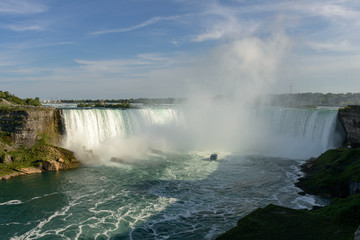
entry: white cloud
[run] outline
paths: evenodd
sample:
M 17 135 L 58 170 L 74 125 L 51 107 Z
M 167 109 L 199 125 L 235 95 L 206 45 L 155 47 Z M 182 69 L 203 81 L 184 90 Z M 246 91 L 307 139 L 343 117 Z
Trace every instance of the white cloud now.
M 15 31 L 43 31 L 45 30 L 44 27 L 43 27 L 39 25 L 8 25 L 7 28 L 12 30 Z
M 192 41 L 197 42 L 201 42 L 209 40 L 216 40 L 224 38 L 228 38 L 232 39 L 237 38 L 243 38 L 247 36 L 249 36 L 257 29 L 257 25 L 255 24 L 249 24 L 245 27 L 239 22 L 234 19 L 229 19 L 229 20 L 216 24 L 210 29 L 205 32 L 198 35 L 192 38 Z
M 308 42 L 307 45 L 313 49 L 317 51 L 344 51 L 342 52 L 349 51 L 359 51 L 359 47 L 357 46 L 353 46 L 349 41 L 343 40 L 344 41 L 325 42 Z
M 358 11 L 355 11 L 346 7 L 338 5 L 332 4 L 328 4 L 322 5 L 316 5 L 313 10 L 313 13 L 317 13 L 326 17 L 339 17 L 347 19 L 354 19 L 359 18 L 360 15 Z
M 7 14 L 22 15 L 31 14 L 35 14 L 45 12 L 49 9 L 46 6 L 39 4 L 33 2 L 29 0 L 1 0 L 0 3 L 0 13 Z
M 97 31 L 91 33 L 91 34 L 98 35 L 112 33 L 117 33 L 133 31 L 147 26 L 155 24 L 159 22 L 164 21 L 174 20 L 180 17 L 178 16 L 172 16 L 168 17 L 154 17 L 148 20 L 137 25 L 132 26 L 124 28 L 112 29 Z
M 156 69 L 167 68 L 174 65 L 180 61 L 182 55 L 178 54 L 167 55 L 152 53 L 143 53 L 145 54 L 140 54 L 135 57 L 126 59 L 94 60 L 89 60 L 73 59 L 76 63 L 80 64 L 80 68 L 88 72 L 94 72 L 106 74 L 108 73 L 112 74 L 116 73 L 122 75 L 134 76 L 136 77 L 143 74 L 144 72 L 148 72 Z

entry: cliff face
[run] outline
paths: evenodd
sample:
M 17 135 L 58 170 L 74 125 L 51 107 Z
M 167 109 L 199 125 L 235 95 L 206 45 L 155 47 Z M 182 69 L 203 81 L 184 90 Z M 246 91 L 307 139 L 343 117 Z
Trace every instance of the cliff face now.
M 347 136 L 347 144 L 351 145 L 353 147 L 360 147 L 360 106 L 348 106 L 348 107 L 340 109 L 339 110 L 339 118 L 345 129 Z
M 30 108 L 26 109 L 22 109 L 0 110 L 0 130 L 12 137 L 12 139 L 16 145 L 24 145 L 29 147 L 33 145 L 36 141 L 40 139 L 42 134 L 46 134 L 46 135 L 51 137 L 51 141 L 55 144 L 60 140 L 61 127 L 60 120 L 60 113 L 58 110 L 51 108 Z
M 79 166 L 80 164 L 72 152 L 57 146 L 60 142 L 62 131 L 61 112 L 55 108 L 37 107 L 22 107 L 14 106 L 0 109 L 0 180 L 4 179 L 7 180 L 13 177 L 34 173 L 46 171 L 57 171 L 61 169 L 71 169 Z

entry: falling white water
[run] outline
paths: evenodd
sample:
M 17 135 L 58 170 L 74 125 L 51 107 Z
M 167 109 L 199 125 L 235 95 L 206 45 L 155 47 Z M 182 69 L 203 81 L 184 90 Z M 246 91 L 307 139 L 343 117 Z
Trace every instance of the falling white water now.
M 74 151 L 82 158 L 98 158 L 108 160 L 112 157 L 128 155 L 141 154 L 152 147 L 158 147 L 159 141 L 157 141 L 156 136 L 152 136 L 153 141 L 150 145 L 148 138 L 152 129 L 168 126 L 175 127 L 182 122 L 181 117 L 176 110 L 168 108 L 166 109 L 160 108 L 152 109 L 148 109 L 117 110 L 107 109 L 79 109 L 63 110 L 63 115 L 66 133 L 63 139 L 63 146 Z
M 96 158 L 106 162 L 113 157 L 135 158 L 147 153 L 149 149 L 158 149 L 165 150 L 170 146 L 176 150 L 182 149 L 200 151 L 198 142 L 202 143 L 201 147 L 206 147 L 206 143 L 211 143 L 208 152 L 214 149 L 213 141 L 209 141 L 201 131 L 197 131 L 198 125 L 194 126 L 188 121 L 189 117 L 178 109 L 168 108 L 147 108 L 145 109 L 115 110 L 109 109 L 64 109 L 63 112 L 66 134 L 63 140 L 63 146 L 74 151 L 79 155 L 87 153 L 79 158 Z M 248 121 L 245 125 L 243 122 L 235 126 L 228 126 L 235 134 L 219 136 L 220 141 L 217 149 L 244 153 L 249 152 L 259 154 L 269 154 L 273 156 L 303 159 L 316 156 L 329 149 L 341 145 L 343 138 L 341 131 L 336 129 L 337 119 L 337 111 L 300 109 L 260 109 L 248 111 Z
M 337 111 L 331 110 L 290 109 L 264 109 L 256 112 L 256 116 L 254 119 L 257 123 L 259 127 L 257 132 L 252 140 L 258 142 L 257 146 L 259 151 L 265 151 L 274 155 L 293 158 L 305 158 L 314 157 L 319 155 L 328 149 L 337 147 L 341 145 L 344 138 L 344 134 L 342 128 L 337 125 Z

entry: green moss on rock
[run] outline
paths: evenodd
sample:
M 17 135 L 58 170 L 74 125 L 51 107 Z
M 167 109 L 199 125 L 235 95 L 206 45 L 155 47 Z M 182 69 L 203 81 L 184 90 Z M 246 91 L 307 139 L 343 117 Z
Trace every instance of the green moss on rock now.
M 316 159 L 312 159 L 302 166 L 305 173 L 305 177 L 299 179 L 299 181 L 296 185 L 301 188 L 307 193 L 311 194 L 326 195 L 330 197 L 345 197 L 349 195 L 349 181 L 360 182 L 360 148 L 355 149 L 341 148 L 337 149 L 329 150 Z
M 17 147 L 9 150 L 5 149 L 0 149 L 0 157 L 6 154 L 11 156 L 13 161 L 9 163 L 0 163 L 0 176 L 8 175 L 13 173 L 20 172 L 24 168 L 33 167 L 37 168 L 41 170 L 50 170 L 69 169 L 74 168 L 79 166 L 79 163 L 72 152 L 66 149 L 38 141 L 38 142 L 29 148 L 22 146 Z M 48 165 L 57 165 L 52 168 Z

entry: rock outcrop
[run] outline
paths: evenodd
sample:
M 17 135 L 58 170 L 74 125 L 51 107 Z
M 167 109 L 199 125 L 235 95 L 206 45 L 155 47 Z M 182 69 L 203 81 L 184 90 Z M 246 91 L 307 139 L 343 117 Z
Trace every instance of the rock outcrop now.
M 346 140 L 347 144 L 354 148 L 356 147 L 360 147 L 360 106 L 356 105 L 352 105 L 341 109 L 340 108 L 338 114 L 340 121 L 344 127 L 346 132 Z
M 360 148 L 339 148 L 328 150 L 317 158 L 312 158 L 302 165 L 302 170 L 305 174 L 304 177 L 298 179 L 298 181 L 295 185 L 300 188 L 306 193 L 330 198 L 337 197 L 343 198 L 360 192 Z
M 35 142 L 41 138 L 41 134 L 44 133 L 51 136 L 53 140 L 57 141 L 60 139 L 61 125 L 59 122 L 61 118 L 60 116 L 60 112 L 54 108 L 38 107 L 30 107 L 28 108 L 23 108 L 17 109 L 17 108 L 5 110 L 0 111 L 0 131 L 7 133 L 17 145 L 21 144 L 27 146 L 32 146 Z
M 69 169 L 77 167 L 80 165 L 72 152 L 57 146 L 59 144 L 63 131 L 61 119 L 61 111 L 54 108 L 42 107 L 16 106 L 0 109 L 0 180 L 6 180 L 14 177 L 38 172 L 49 171 L 58 171 L 62 169 Z
M 360 240 L 360 225 L 355 233 L 354 238 L 354 240 Z
M 32 166 L 28 167 L 23 167 L 15 169 L 10 173 L 4 176 L 0 176 L 0 180 L 8 180 L 14 177 L 36 173 L 40 173 L 46 171 L 56 171 L 75 168 L 80 165 L 79 161 L 76 159 L 73 152 L 63 148 L 46 144 L 42 145 L 35 144 L 31 149 L 35 152 L 34 156 L 29 156 L 29 158 L 37 158 L 38 160 L 27 163 Z
M 349 194 L 352 195 L 359 193 L 360 193 L 360 183 L 358 182 L 349 181 Z

